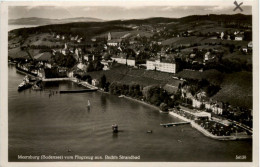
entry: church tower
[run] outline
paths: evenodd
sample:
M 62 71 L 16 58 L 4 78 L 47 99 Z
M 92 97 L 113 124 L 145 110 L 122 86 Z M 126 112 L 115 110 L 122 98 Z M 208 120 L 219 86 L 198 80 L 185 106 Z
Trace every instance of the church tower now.
M 112 39 L 111 34 L 109 31 L 108 36 L 108 41 Z

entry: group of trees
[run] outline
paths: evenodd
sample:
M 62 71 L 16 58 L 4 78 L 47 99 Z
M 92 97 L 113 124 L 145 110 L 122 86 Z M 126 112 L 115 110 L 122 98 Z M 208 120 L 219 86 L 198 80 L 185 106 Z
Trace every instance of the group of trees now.
M 53 59 L 55 63 L 59 66 L 64 67 L 71 68 L 75 65 L 77 61 L 76 60 L 73 56 L 72 54 L 69 54 L 65 56 L 63 54 L 59 53 L 55 54 L 57 55 L 52 56 Z
M 99 60 L 95 60 L 93 61 L 89 61 L 87 67 L 87 72 L 97 71 L 101 71 L 103 69 L 104 65 L 102 64 L 101 63 Z
M 103 75 L 100 79 L 100 85 L 99 86 L 106 92 L 108 92 L 110 88 L 110 82 L 108 82 L 105 75 Z
M 162 106 L 160 107 L 165 108 L 165 103 L 167 106 L 168 107 L 174 107 L 174 102 L 171 98 L 169 94 L 164 89 L 157 85 L 153 85 L 155 86 L 150 86 L 144 87 L 142 91 L 144 98 L 145 101 L 150 102 L 148 103 L 158 106 Z M 160 104 L 164 103 L 163 105 Z
M 185 81 L 183 85 L 183 86 L 186 85 L 190 86 L 189 87 L 189 91 L 194 97 L 200 90 L 204 90 L 206 93 L 207 97 L 212 97 L 214 95 L 221 89 L 219 85 L 215 85 L 211 84 L 208 80 L 204 79 L 200 80 L 191 79 L 187 79 L 186 83 Z
M 132 97 L 138 99 L 142 99 L 143 96 L 142 91 L 142 86 L 141 86 L 138 84 L 132 83 L 134 84 L 123 84 L 119 82 L 113 82 L 109 87 L 109 91 L 111 94 L 118 95 L 124 95 Z

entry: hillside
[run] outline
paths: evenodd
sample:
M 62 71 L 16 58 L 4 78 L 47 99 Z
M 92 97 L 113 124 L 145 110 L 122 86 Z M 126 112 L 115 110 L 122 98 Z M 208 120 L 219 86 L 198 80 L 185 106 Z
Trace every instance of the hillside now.
M 104 20 L 95 18 L 87 17 L 79 17 L 73 18 L 57 19 L 39 18 L 35 17 L 31 17 L 29 18 L 25 18 L 13 19 L 9 19 L 8 23 L 10 24 L 8 25 L 40 25 L 57 24 L 62 24 L 74 22 L 98 22 L 102 21 Z
M 211 50 L 212 54 L 223 53 L 221 60 L 217 60 L 201 72 L 197 69 L 186 67 L 191 70 L 183 70 L 174 75 L 157 71 L 150 71 L 142 69 L 128 68 L 124 65 L 119 65 L 107 71 L 101 71 L 87 72 L 93 78 L 100 79 L 104 73 L 107 77 L 108 82 L 118 81 L 127 84 L 134 82 L 144 86 L 155 84 L 171 84 L 177 87 L 181 81 L 173 79 L 173 76 L 190 79 L 206 79 L 212 84 L 221 87 L 220 91 L 211 98 L 219 101 L 228 102 L 233 105 L 252 108 L 252 77 L 252 46 L 246 53 L 242 51 L 242 47 L 247 47 L 252 38 L 248 34 L 252 33 L 252 15 L 246 15 L 238 14 L 236 15 L 197 15 L 180 18 L 155 18 L 124 20 L 102 21 L 85 21 L 91 18 L 78 18 L 76 23 L 70 19 L 64 20 L 71 23 L 61 24 L 58 20 L 52 21 L 47 19 L 41 21 L 42 23 L 55 22 L 50 25 L 46 25 L 37 27 L 16 29 L 9 32 L 9 57 L 13 58 L 26 57 L 26 53 L 20 50 L 18 46 L 30 46 L 32 54 L 42 52 L 48 49 L 59 49 L 63 48 L 65 43 L 72 47 L 80 47 L 88 50 L 102 48 L 106 45 L 107 34 L 110 32 L 113 38 L 121 38 L 127 35 L 126 42 L 122 43 L 122 48 L 130 48 L 147 52 L 147 57 L 143 58 L 145 60 L 153 56 L 154 52 L 160 53 L 153 50 L 154 44 L 160 46 L 162 50 L 170 50 L 173 55 L 189 61 L 191 65 L 193 61 L 201 61 L 206 52 Z M 220 33 L 225 32 L 226 36 L 230 36 L 240 30 L 247 38 L 242 40 L 228 39 L 220 39 Z M 190 54 L 197 50 L 205 50 L 199 52 L 202 56 L 195 59 L 189 59 Z M 35 18 L 20 20 L 19 21 L 29 24 L 33 23 Z M 71 37 L 76 37 L 83 38 L 82 42 L 71 41 Z M 221 66 L 214 66 L 214 63 L 220 63 Z M 64 39 L 57 38 L 57 36 L 64 36 Z M 20 42 L 21 45 L 15 45 Z

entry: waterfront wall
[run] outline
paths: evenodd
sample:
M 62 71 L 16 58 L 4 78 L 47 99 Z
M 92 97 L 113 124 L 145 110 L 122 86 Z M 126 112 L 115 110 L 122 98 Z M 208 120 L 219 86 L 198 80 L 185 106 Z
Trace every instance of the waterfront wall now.
M 192 122 L 192 121 L 188 119 L 173 112 L 169 112 L 169 114 L 182 120 L 188 122 Z
M 72 79 L 70 78 L 42 78 L 42 81 L 46 82 L 57 81 L 67 81 Z

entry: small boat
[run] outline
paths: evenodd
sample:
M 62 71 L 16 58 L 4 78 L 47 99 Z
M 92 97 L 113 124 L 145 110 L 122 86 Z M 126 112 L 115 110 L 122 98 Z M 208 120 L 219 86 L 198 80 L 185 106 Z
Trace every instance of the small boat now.
M 90 107 L 90 101 L 88 99 L 88 107 Z
M 114 133 L 118 133 L 118 126 L 119 125 L 116 124 L 112 125 L 113 134 Z
M 125 95 L 121 95 L 117 97 L 122 98 L 125 97 L 123 96 Z
M 153 133 L 153 131 L 152 130 L 148 130 L 147 133 Z
M 24 81 L 18 85 L 18 91 L 21 91 L 31 87 L 32 85 L 31 84 Z
M 21 91 L 31 87 L 32 85 L 31 83 L 30 85 L 29 79 L 30 78 L 26 75 L 22 82 L 18 85 L 18 91 Z

